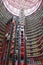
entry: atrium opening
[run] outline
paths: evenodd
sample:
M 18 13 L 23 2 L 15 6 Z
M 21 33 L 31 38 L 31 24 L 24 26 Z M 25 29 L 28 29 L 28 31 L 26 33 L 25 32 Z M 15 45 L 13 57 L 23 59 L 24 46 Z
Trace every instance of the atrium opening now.
M 43 0 L 0 0 L 0 65 L 43 65 Z

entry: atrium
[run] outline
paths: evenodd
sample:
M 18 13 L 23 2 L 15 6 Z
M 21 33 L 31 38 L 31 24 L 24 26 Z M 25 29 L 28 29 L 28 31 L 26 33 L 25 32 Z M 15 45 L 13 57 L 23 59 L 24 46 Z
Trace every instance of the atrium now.
M 43 65 L 43 0 L 0 0 L 0 65 Z

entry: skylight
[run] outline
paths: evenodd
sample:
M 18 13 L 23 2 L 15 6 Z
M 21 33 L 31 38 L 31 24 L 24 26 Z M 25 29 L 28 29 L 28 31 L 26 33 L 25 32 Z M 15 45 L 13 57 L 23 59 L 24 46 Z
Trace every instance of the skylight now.
M 26 16 L 30 15 L 37 10 L 40 5 L 42 1 L 43 0 L 2 0 L 4 4 L 8 11 L 14 15 L 19 16 L 19 14 L 22 7 L 24 10 L 25 17 Z

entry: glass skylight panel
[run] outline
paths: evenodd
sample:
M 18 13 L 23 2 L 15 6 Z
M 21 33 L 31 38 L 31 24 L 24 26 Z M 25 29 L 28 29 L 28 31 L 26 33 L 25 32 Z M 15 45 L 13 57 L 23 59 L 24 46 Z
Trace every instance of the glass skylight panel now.
M 2 0 L 4 4 L 8 11 L 14 15 L 19 16 L 19 14 L 22 7 L 24 10 L 25 17 L 26 16 L 30 15 L 37 10 L 40 5 L 42 1 L 43 0 Z

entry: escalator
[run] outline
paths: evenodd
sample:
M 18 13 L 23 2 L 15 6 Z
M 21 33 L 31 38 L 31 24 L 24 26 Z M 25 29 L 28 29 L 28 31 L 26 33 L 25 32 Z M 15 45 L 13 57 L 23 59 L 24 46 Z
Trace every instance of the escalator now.
M 15 20 L 12 24 L 12 32 L 11 36 L 12 34 L 11 39 L 10 45 L 11 43 L 10 48 L 10 50 L 9 55 L 10 53 L 9 58 L 9 60 L 8 63 L 9 61 L 8 65 L 11 65 L 9 64 L 14 65 L 15 65 L 16 61 L 15 62 L 16 58 L 16 54 L 15 49 L 16 51 L 15 47 L 16 41 L 15 35 L 16 31 L 16 22 Z
M 14 20 L 10 21 L 10 23 L 5 24 L 4 22 L 0 22 L 0 58 L 1 56 L 0 63 L 2 65 L 24 65 L 24 34 L 22 30 L 21 32 L 19 28 L 19 31 L 17 30 L 18 26 L 16 23 L 16 21 L 12 21 Z M 21 40 L 21 42 L 18 41 Z M 19 47 L 19 45 L 20 45 L 20 46 Z
M 14 65 L 24 65 L 25 61 L 24 62 L 25 58 L 24 45 L 24 40 L 25 42 L 24 37 L 24 32 L 19 24 L 18 25 L 16 21 L 13 22 L 13 26 L 12 35 L 11 41 L 10 45 L 11 43 L 10 50 L 10 54 L 9 59 L 8 63 L 9 61 L 8 65 L 11 65 L 9 64 Z

